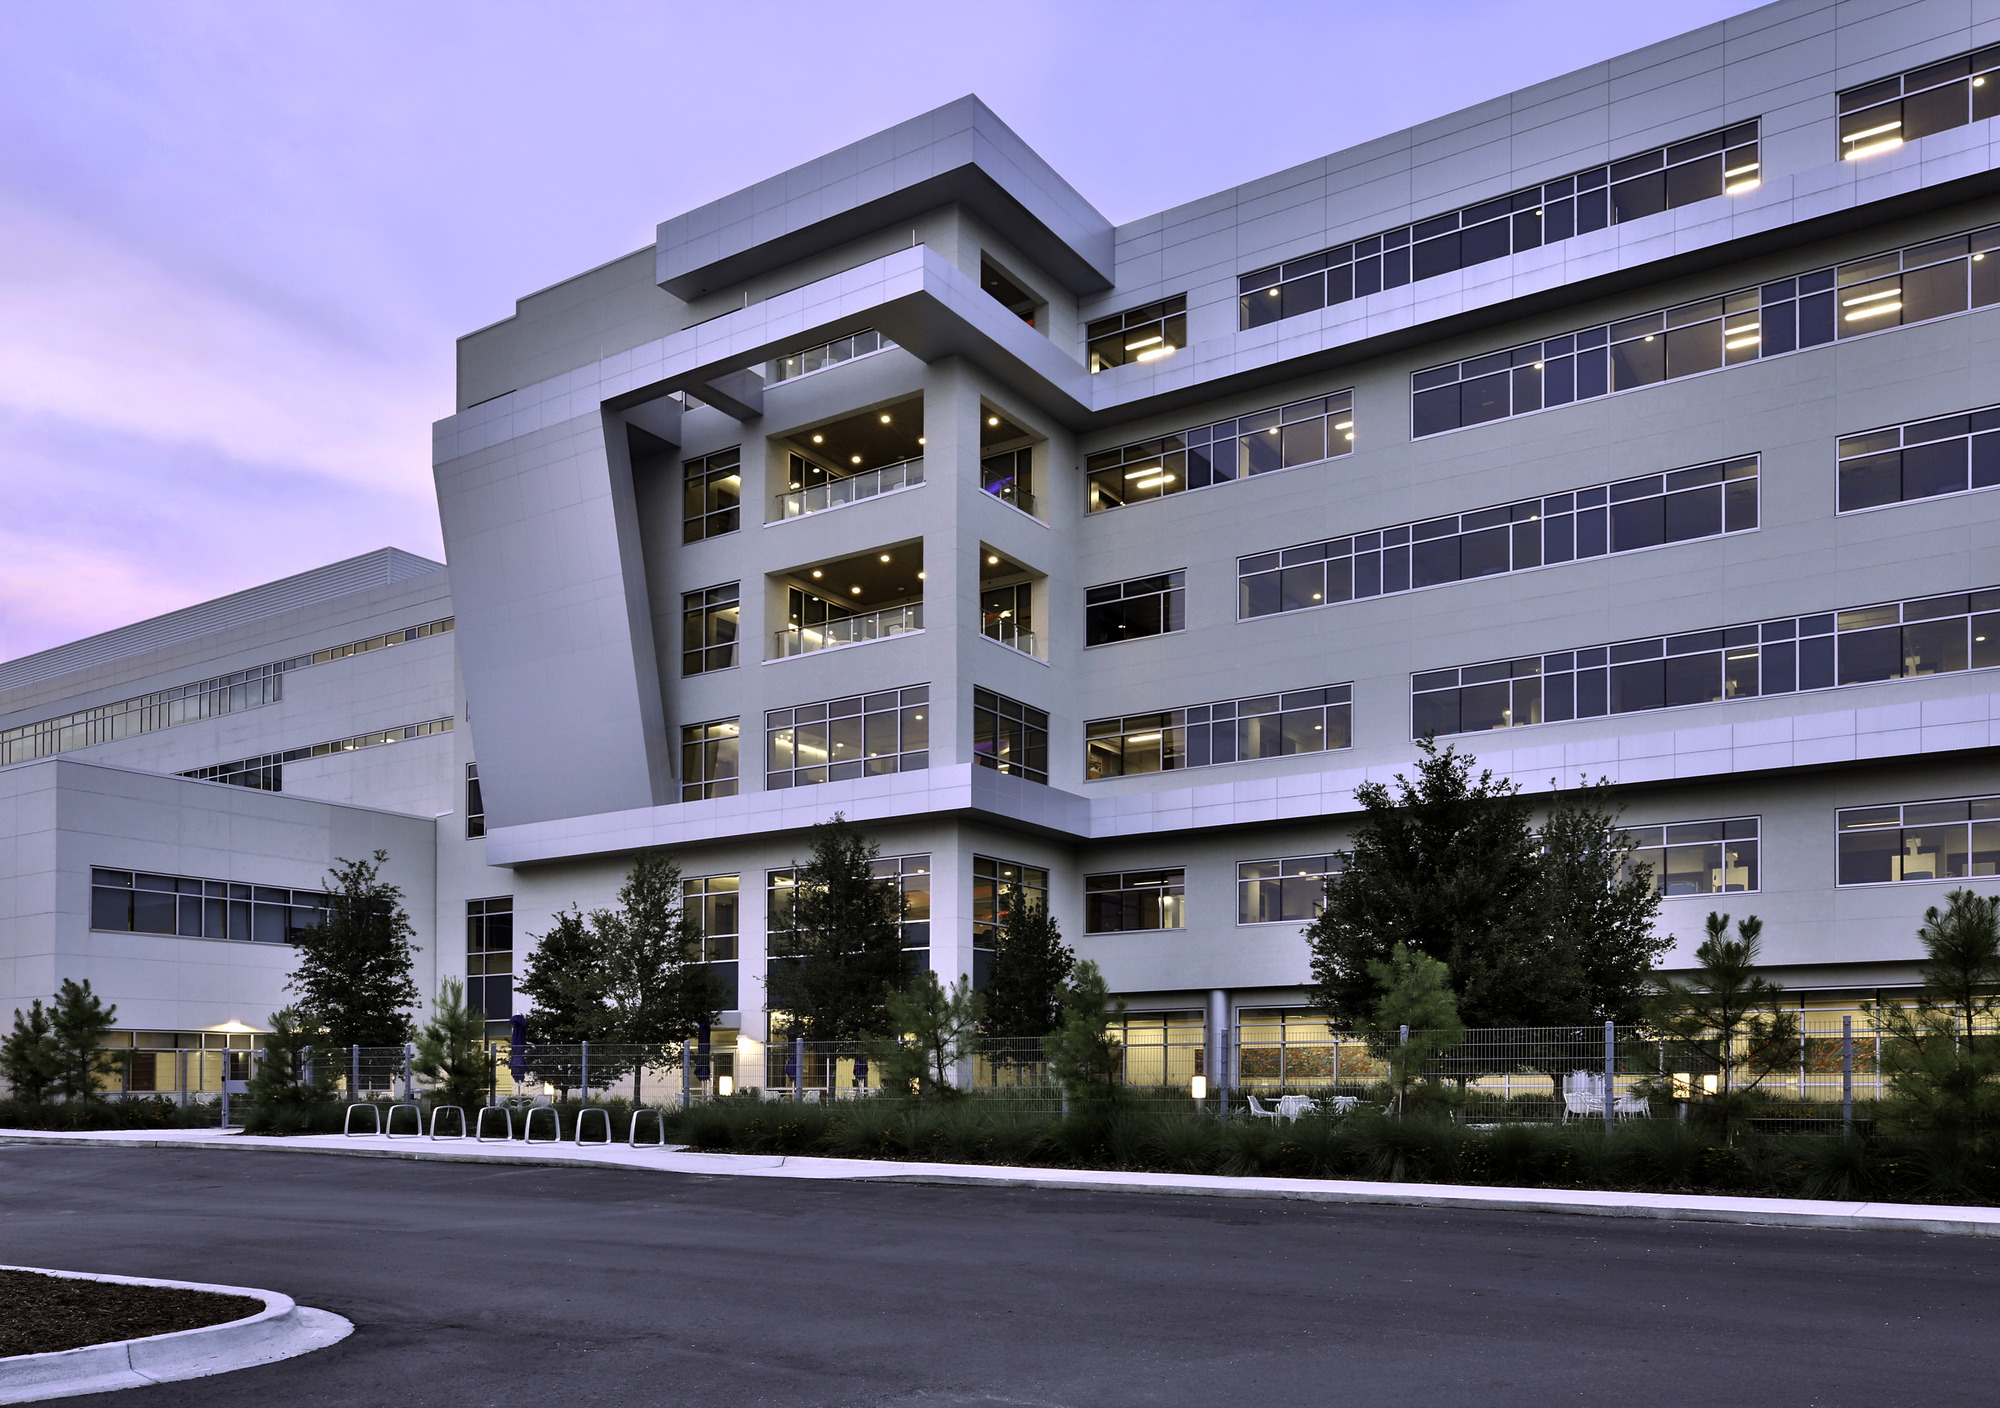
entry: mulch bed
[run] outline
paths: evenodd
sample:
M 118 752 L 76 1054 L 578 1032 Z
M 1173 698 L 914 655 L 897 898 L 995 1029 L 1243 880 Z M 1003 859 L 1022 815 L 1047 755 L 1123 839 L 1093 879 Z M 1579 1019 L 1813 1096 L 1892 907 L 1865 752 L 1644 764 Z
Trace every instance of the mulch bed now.
M 0 1318 L 0 1357 L 63 1351 L 100 1343 L 158 1335 L 225 1323 L 261 1313 L 265 1303 L 254 1298 L 159 1287 L 130 1285 L 48 1276 L 26 1271 L 0 1270 L 0 1302 L 8 1312 Z

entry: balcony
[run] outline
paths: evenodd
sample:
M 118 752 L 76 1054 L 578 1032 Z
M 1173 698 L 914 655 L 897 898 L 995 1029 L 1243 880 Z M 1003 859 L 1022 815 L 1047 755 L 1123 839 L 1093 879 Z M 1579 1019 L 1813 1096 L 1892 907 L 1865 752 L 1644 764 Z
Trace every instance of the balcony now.
M 814 625 L 793 626 L 775 632 L 772 659 L 782 659 L 826 649 L 855 645 L 920 631 L 923 627 L 923 606 L 920 602 L 828 620 Z
M 773 522 L 797 518 L 902 489 L 921 485 L 924 481 L 924 459 L 918 458 L 887 465 L 809 487 L 776 495 Z
M 981 544 L 979 633 L 999 644 L 1039 660 L 1046 658 L 1033 628 L 1036 584 L 1042 575 L 988 546 Z

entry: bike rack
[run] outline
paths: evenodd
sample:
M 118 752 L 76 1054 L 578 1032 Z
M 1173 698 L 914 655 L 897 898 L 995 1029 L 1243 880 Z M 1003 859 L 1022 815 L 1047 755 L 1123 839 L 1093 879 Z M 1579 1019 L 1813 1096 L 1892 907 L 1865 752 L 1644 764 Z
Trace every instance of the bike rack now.
M 513 1122 L 511 1109 L 498 1106 L 482 1107 L 478 1114 L 475 1129 L 475 1142 L 511 1142 L 513 1138 Z M 506 1134 L 499 1136 L 487 1136 L 484 1131 L 488 1116 L 496 1113 L 504 1117 L 506 1124 Z
M 527 1143 L 543 1142 L 560 1143 L 560 1118 L 553 1106 L 533 1106 L 528 1109 L 524 1122 L 523 1140 Z M 535 1116 L 544 1113 L 549 1116 L 555 1127 L 554 1131 L 545 1139 L 537 1140 L 533 1132 Z
M 431 1140 L 446 1139 L 463 1139 L 467 1137 L 467 1122 L 463 1108 L 455 1105 L 433 1107 L 430 1124 L 430 1136 Z M 459 1129 L 456 1134 L 439 1135 L 438 1130 L 439 1117 L 447 1111 L 457 1113 Z
M 343 1133 L 348 1137 L 364 1137 L 379 1136 L 382 1132 L 382 1120 L 380 1107 L 367 1103 L 355 1103 L 348 1106 L 344 1123 Z M 373 1120 L 374 1128 L 357 1132 L 353 1128 L 355 1111 L 368 1110 Z
M 648 1107 L 641 1107 L 633 1111 L 628 1136 L 628 1145 L 633 1148 L 650 1147 L 664 1147 L 666 1143 L 664 1115 L 664 1110 Z M 658 1139 L 643 1141 L 639 1139 L 641 1117 L 650 1113 L 655 1117 Z
M 385 1138 L 406 1138 L 413 1139 L 423 1137 L 423 1115 L 420 1107 L 412 1102 L 399 1102 L 390 1106 L 384 1120 L 383 1134 Z M 411 1134 L 396 1134 L 393 1130 L 395 1112 L 407 1109 L 415 1116 L 416 1129 Z
M 576 1145 L 591 1144 L 611 1144 L 613 1139 L 611 1119 L 608 1110 L 601 1107 L 585 1107 L 579 1111 L 573 1141 Z M 600 1115 L 603 1120 L 604 1135 L 602 1139 L 585 1140 L 584 1135 L 587 1116 L 593 1113 Z

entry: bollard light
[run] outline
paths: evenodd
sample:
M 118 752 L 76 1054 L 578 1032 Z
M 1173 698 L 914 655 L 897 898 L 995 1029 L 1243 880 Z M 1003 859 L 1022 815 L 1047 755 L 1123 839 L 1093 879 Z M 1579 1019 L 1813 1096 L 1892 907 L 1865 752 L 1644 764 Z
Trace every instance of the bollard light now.
M 1198 1074 L 1192 1077 L 1190 1089 L 1193 1100 L 1197 1102 L 1205 1101 L 1207 1091 L 1207 1085 L 1206 1076 Z
M 733 1077 L 726 1074 L 718 1077 L 718 1092 L 720 1096 L 727 1097 L 733 1094 Z
M 1716 1095 L 1719 1091 L 1719 1076 L 1714 1074 L 1705 1074 L 1702 1078 L 1702 1088 L 1704 1095 Z

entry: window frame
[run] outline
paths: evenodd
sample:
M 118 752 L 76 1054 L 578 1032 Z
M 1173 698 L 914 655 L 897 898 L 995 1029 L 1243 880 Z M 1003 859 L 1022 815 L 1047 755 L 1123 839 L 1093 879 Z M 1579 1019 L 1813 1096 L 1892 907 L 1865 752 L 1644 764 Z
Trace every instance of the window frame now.
M 1621 827 L 1630 844 L 1625 874 L 1637 864 L 1651 862 L 1639 853 L 1658 851 L 1662 860 L 1654 871 L 1655 892 L 1662 900 L 1689 899 L 1712 900 L 1719 896 L 1762 893 L 1763 858 L 1760 814 L 1674 822 L 1629 824 Z M 1705 869 L 1722 871 L 1725 888 L 1671 893 L 1667 890 L 1669 853 L 1677 849 L 1706 848 L 1713 846 L 1719 851 L 1719 864 Z M 1731 845 L 1746 842 L 1750 848 L 1747 869 L 1753 882 L 1741 889 L 1729 889 L 1727 883 Z M 1687 834 L 1702 828 L 1720 828 L 1722 834 L 1711 841 Z M 1729 835 L 1731 827 L 1741 832 L 1747 828 L 1748 834 Z M 1653 834 L 1660 836 L 1657 846 L 1649 842 Z
M 1085 933 L 1090 935 L 1177 932 L 1186 930 L 1186 867 L 1180 866 L 1102 873 L 1084 876 Z M 1097 927 L 1098 907 L 1092 903 L 1092 895 L 1155 896 L 1162 917 L 1177 916 L 1178 922 L 1144 927 L 1121 924 L 1118 928 Z M 1132 883 L 1133 877 L 1162 876 L 1158 884 Z M 1117 880 L 1118 886 L 1093 888 L 1094 881 Z M 1119 902 L 1121 916 L 1128 901 L 1122 898 Z
M 1276 919 L 1250 919 L 1243 917 L 1250 912 L 1250 898 L 1255 892 L 1251 887 L 1272 883 L 1278 884 L 1280 897 L 1279 908 L 1283 909 L 1284 884 L 1288 880 L 1318 879 L 1321 883 L 1321 906 L 1324 899 L 1324 881 L 1344 873 L 1345 853 L 1333 851 L 1315 854 L 1265 858 L 1236 862 L 1236 928 L 1266 928 L 1289 925 L 1309 925 L 1318 919 L 1319 913 L 1315 912 L 1302 919 L 1280 917 Z M 1312 862 L 1330 863 L 1329 868 L 1318 871 L 1299 871 L 1287 876 L 1282 869 L 1286 866 L 1308 864 Z M 1245 876 L 1245 870 L 1254 866 L 1280 866 L 1279 874 L 1271 876 Z
M 1944 882 L 1959 885 L 2000 877 L 2000 793 L 1836 808 L 1833 821 L 1833 859 L 1836 890 Z M 1894 831 L 1898 847 L 1887 855 L 1893 870 L 1900 871 L 1910 852 L 1909 832 L 1938 834 L 1948 827 L 1963 830 L 1966 874 L 1955 875 L 1933 872 L 1920 875 L 1893 874 L 1887 879 L 1847 879 L 1849 852 L 1843 841 L 1844 835 Z M 1846 818 L 1895 811 L 1894 825 L 1845 825 Z M 1988 845 L 1994 870 L 1984 874 L 1975 873 L 1981 840 Z M 1910 816 L 1912 809 L 1942 811 L 1955 808 L 1965 810 L 1965 818 Z
M 734 668 L 739 664 L 738 651 L 741 644 L 741 582 L 735 581 L 682 593 L 682 678 Z M 731 615 L 734 632 L 727 641 L 717 642 L 709 640 L 715 626 L 726 615 Z M 713 659 L 719 651 L 721 655 L 719 663 Z
M 973 692 L 973 743 L 975 765 L 1046 785 L 1048 781 L 1049 732 L 1047 712 L 975 684 Z
M 766 711 L 764 731 L 766 790 L 928 769 L 931 732 L 929 686 L 925 683 L 818 701 Z M 892 714 L 896 719 L 898 750 L 894 755 L 868 754 L 869 718 Z M 800 747 L 798 729 L 823 727 L 827 741 L 825 763 L 797 765 Z M 860 718 L 859 728 L 839 730 L 854 735 L 851 739 L 835 738 L 835 719 Z M 779 734 L 788 734 L 783 744 L 794 764 L 778 769 Z M 835 759 L 832 752 L 843 745 L 860 749 L 861 757 Z M 893 757 L 895 767 L 869 766 L 881 757 Z M 800 779 L 799 774 L 820 771 L 825 775 Z
M 1184 567 L 1122 581 L 1090 586 L 1085 593 L 1084 649 L 1092 649 L 1186 631 L 1186 571 Z M 1100 640 L 1092 638 L 1098 630 L 1093 622 L 1093 613 L 1105 607 L 1123 607 L 1127 603 L 1144 600 L 1157 597 L 1160 629 L 1126 634 Z M 1102 593 L 1114 593 L 1095 600 Z
M 1086 454 L 1083 467 L 1086 517 L 1262 476 L 1325 464 L 1353 453 L 1356 431 L 1352 386 L 1139 441 L 1109 447 Z M 1158 480 L 1137 483 L 1135 487 L 1159 489 L 1142 497 L 1099 502 L 1104 485 L 1122 486 L 1150 474 Z M 1321 455 L 1287 461 L 1293 452 L 1303 455 L 1313 443 L 1305 430 L 1316 421 Z M 1216 449 L 1227 442 L 1232 447 L 1225 456 Z M 1225 472 L 1220 459 L 1230 460 Z
M 683 545 L 690 545 L 740 531 L 744 493 L 742 456 L 740 444 L 682 460 Z M 735 502 L 717 506 L 712 487 L 731 478 L 736 480 Z M 694 505 L 697 477 L 700 481 L 701 510 L 696 511 Z
M 1341 751 L 1353 746 L 1352 682 L 1305 690 L 1274 692 L 1207 704 L 1085 721 L 1084 730 L 1084 782 L 1089 783 L 1168 772 Z M 1127 768 L 1127 749 L 1132 742 L 1159 744 L 1160 767 Z M 1307 737 L 1308 717 L 1317 708 L 1322 747 L 1286 749 L 1288 740 Z M 1100 759 L 1108 759 L 1109 740 L 1117 739 L 1119 767 L 1115 772 L 1098 770 Z M 1242 756 L 1245 744 L 1254 741 L 1259 750 L 1254 757 Z M 1273 719 L 1273 724 L 1255 723 L 1249 730 L 1241 727 L 1246 721 Z M 1268 741 L 1276 741 L 1278 752 L 1262 751 Z M 1218 750 L 1231 755 L 1217 759 Z

